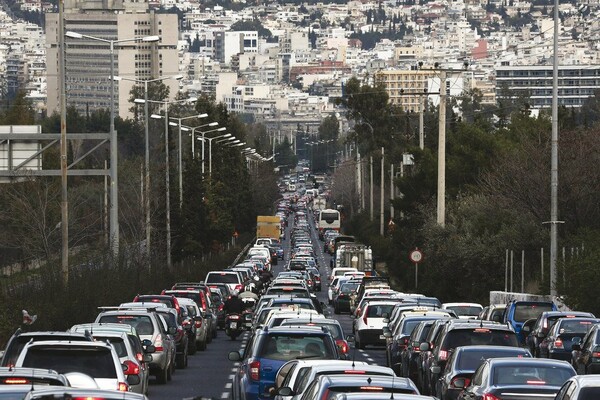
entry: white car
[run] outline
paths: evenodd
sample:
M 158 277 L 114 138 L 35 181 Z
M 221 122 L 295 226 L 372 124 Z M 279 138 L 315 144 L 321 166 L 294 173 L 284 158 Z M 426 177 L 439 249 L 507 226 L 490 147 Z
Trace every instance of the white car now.
M 394 372 L 391 368 L 374 365 L 370 365 L 365 362 L 346 360 L 291 360 L 283 365 L 278 371 L 275 380 L 275 392 L 281 391 L 290 395 L 285 395 L 276 394 L 274 400 L 286 400 L 299 399 L 309 383 L 319 375 L 342 375 L 361 374 L 394 376 Z
M 457 314 L 459 319 L 477 319 L 479 314 L 483 309 L 483 305 L 476 303 L 443 303 L 441 308 L 453 311 Z
M 113 346 L 105 342 L 38 341 L 26 344 L 15 363 L 15 367 L 29 367 L 55 370 L 60 373 L 78 372 L 86 374 L 93 378 L 100 389 L 109 390 L 129 391 L 123 368 Z
M 332 304 L 334 296 L 339 289 L 342 283 L 349 281 L 352 277 L 339 276 L 339 277 L 334 278 L 332 282 L 329 284 L 327 293 L 328 299 L 329 304 Z
M 366 345 L 385 345 L 386 341 L 385 336 L 383 336 L 384 319 L 389 317 L 393 309 L 398 302 L 382 300 L 375 300 L 366 303 L 362 309 L 359 316 L 354 320 L 355 346 L 359 349 L 364 349 Z
M 329 281 L 333 281 L 333 279 L 337 277 L 342 276 L 347 272 L 359 272 L 356 268 L 346 267 L 335 267 L 337 268 L 333 268 L 329 277 Z

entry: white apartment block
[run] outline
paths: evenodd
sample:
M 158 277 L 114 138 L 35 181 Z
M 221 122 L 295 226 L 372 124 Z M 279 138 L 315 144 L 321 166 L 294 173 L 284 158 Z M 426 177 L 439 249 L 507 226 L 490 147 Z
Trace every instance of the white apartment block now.
M 178 47 L 178 23 L 176 14 L 156 14 L 148 9 L 148 2 L 136 3 L 119 0 L 107 1 L 88 0 L 84 1 L 72 0 L 65 3 L 65 30 L 113 41 L 157 35 L 161 38 L 158 43 L 149 43 L 138 41 L 127 41 L 114 45 L 114 75 L 124 78 L 115 83 L 114 104 L 115 112 L 123 118 L 132 116 L 131 111 L 130 92 L 135 84 L 132 80 L 147 80 L 159 77 L 179 74 Z M 85 38 L 79 39 L 66 37 L 66 78 L 67 102 L 69 106 L 74 106 L 81 112 L 110 108 L 111 67 L 109 43 Z M 58 52 L 58 14 L 52 13 L 46 15 L 48 82 L 48 113 L 58 110 L 59 85 Z M 179 82 L 168 78 L 164 83 L 169 86 L 171 100 L 175 97 L 179 88 Z

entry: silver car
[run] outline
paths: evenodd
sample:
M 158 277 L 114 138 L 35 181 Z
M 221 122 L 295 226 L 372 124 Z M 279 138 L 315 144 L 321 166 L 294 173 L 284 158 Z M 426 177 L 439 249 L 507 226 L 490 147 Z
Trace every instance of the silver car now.
M 97 317 L 95 322 L 100 323 L 115 323 L 128 324 L 135 328 L 142 341 L 148 339 L 154 347 L 155 351 L 152 355 L 152 360 L 150 363 L 150 373 L 156 377 L 158 383 L 163 384 L 170 380 L 175 367 L 175 343 L 173 335 L 177 332 L 170 332 L 167 324 L 163 317 L 154 311 L 156 307 L 165 306 L 158 302 L 155 308 L 144 308 L 138 307 L 131 309 L 125 309 L 109 310 L 101 312 Z

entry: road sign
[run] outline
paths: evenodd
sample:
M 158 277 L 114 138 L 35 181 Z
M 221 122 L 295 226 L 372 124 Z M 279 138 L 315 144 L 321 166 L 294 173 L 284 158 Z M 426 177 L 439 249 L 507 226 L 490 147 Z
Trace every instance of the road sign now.
M 417 264 L 422 261 L 423 255 L 421 251 L 417 248 L 415 248 L 412 252 L 411 250 L 409 257 L 412 262 L 416 264 Z

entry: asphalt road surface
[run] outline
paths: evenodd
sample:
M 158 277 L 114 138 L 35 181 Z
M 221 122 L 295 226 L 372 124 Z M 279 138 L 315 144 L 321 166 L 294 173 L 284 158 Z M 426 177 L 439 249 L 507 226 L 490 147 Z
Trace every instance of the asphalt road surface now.
M 183 370 L 176 370 L 172 380 L 165 385 L 156 384 L 151 378 L 149 394 L 150 400 L 172 400 L 202 398 L 213 399 L 230 399 L 232 380 L 238 363 L 228 361 L 228 352 L 233 351 L 238 351 L 244 348 L 249 337 L 249 331 L 235 341 L 231 341 L 223 331 L 219 331 L 218 335 L 207 347 L 205 351 L 199 351 L 194 355 L 189 357 L 189 366 Z M 330 268 L 330 256 L 323 253 L 323 244 L 319 241 L 313 224 L 312 229 L 313 241 L 318 258 L 323 281 L 322 292 L 316 292 L 321 302 L 327 303 L 327 285 Z M 365 350 L 356 350 L 354 356 L 356 361 L 365 361 L 371 364 L 385 365 L 385 348 L 368 346 Z M 352 333 L 352 319 L 348 314 L 334 315 L 332 308 L 328 306 L 330 317 L 338 319 L 346 335 Z M 272 269 L 275 276 L 282 271 L 285 263 L 281 261 Z M 287 261 L 289 254 L 289 233 L 284 241 L 285 256 Z M 355 351 L 351 346 L 350 354 Z M 290 214 L 291 222 L 294 214 Z

